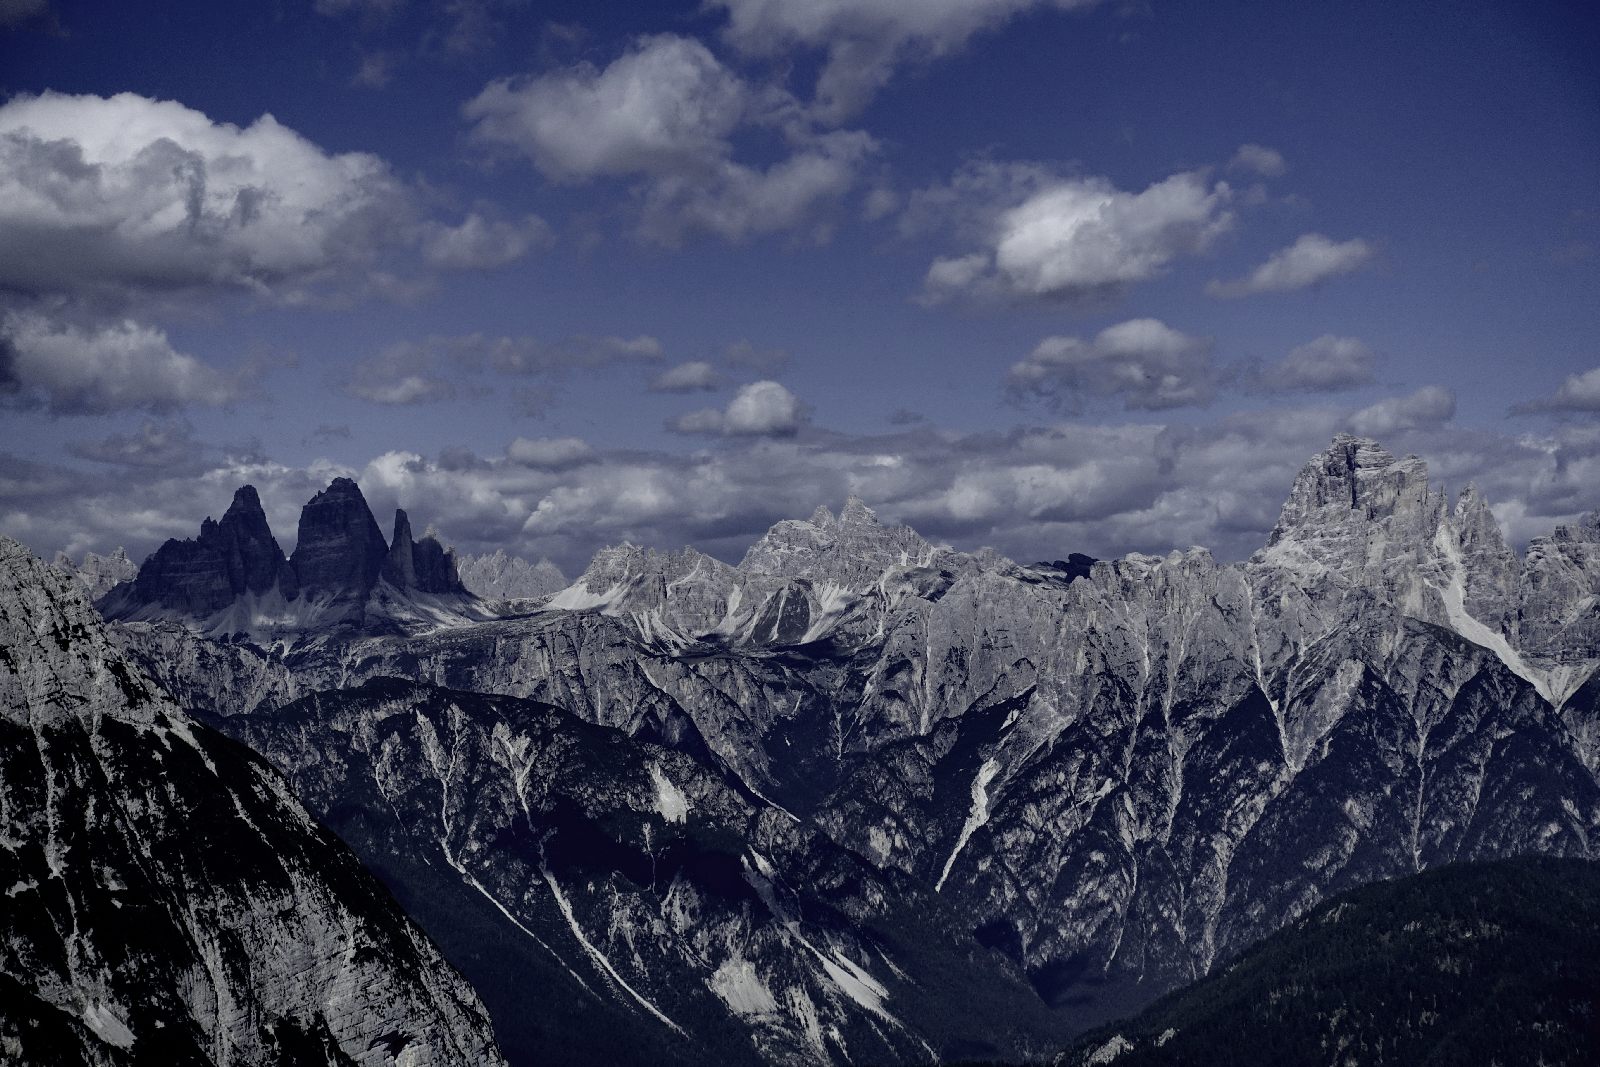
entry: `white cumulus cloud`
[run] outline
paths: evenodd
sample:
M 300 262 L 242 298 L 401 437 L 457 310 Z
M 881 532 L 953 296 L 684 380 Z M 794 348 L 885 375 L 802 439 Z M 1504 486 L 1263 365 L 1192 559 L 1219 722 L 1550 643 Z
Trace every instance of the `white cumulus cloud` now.
M 1294 348 L 1284 359 L 1263 369 L 1254 383 L 1265 391 L 1277 393 L 1300 392 L 1331 392 L 1373 383 L 1377 356 L 1368 345 L 1356 338 L 1327 334 Z
M 451 226 L 435 222 L 424 226 L 422 250 L 427 261 L 437 267 L 461 270 L 488 270 L 507 265 L 522 258 L 533 249 L 547 245 L 551 240 L 550 226 L 532 214 L 516 221 L 490 218 L 473 211 L 459 224 Z
M 961 296 L 998 296 L 1035 300 L 1082 301 L 1117 295 L 1131 285 L 1159 276 L 1176 258 L 1201 252 L 1234 223 L 1228 207 L 1232 192 L 1226 183 L 1210 184 L 1201 172 L 1178 173 L 1135 194 L 1118 189 L 1104 178 L 1050 179 L 1026 169 L 980 171 L 977 179 L 959 177 L 948 189 L 925 191 L 916 198 L 912 213 L 925 213 L 942 202 L 978 199 L 977 214 L 988 216 L 980 227 L 980 250 L 935 260 L 925 277 L 924 296 L 930 303 Z M 1022 191 L 1020 202 L 1005 203 Z
M 679 393 L 707 391 L 717 388 L 721 381 L 721 377 L 709 361 L 697 360 L 675 365 L 655 377 L 649 384 L 650 390 L 656 392 Z
M 724 9 L 730 18 L 724 36 L 739 50 L 756 55 L 772 55 L 792 49 L 823 50 L 826 56 L 816 87 L 817 108 L 825 116 L 836 121 L 861 108 L 890 78 L 895 68 L 907 60 L 931 59 L 960 49 L 975 33 L 997 27 L 1023 12 L 1040 9 L 1080 9 L 1094 6 L 1097 0 L 823 0 L 711 0 L 710 6 Z
M 879 150 L 877 141 L 863 131 L 817 131 L 800 118 L 798 104 L 784 91 L 754 87 L 726 67 L 700 41 L 664 33 L 640 39 L 604 69 L 587 62 L 538 76 L 492 81 L 463 109 L 477 143 L 523 155 L 552 182 L 580 183 L 602 178 L 635 179 L 631 190 L 639 212 L 639 234 L 647 240 L 673 246 L 692 233 L 709 233 L 735 241 L 754 235 L 809 228 L 813 238 L 827 238 L 826 215 L 856 186 L 862 165 Z M 738 130 L 757 126 L 777 128 L 784 140 L 785 154 L 761 166 L 737 159 L 732 138 Z
M 597 455 L 593 448 L 580 438 L 572 437 L 530 439 L 519 437 L 511 442 L 506 451 L 508 459 L 517 464 L 530 468 L 553 471 L 564 470 L 595 460 Z
M 109 98 L 49 93 L 15 97 L 0 107 L 0 285 L 23 293 L 170 290 L 206 286 L 234 287 L 282 297 L 296 296 L 299 288 L 369 260 L 376 249 L 410 230 L 410 198 L 380 158 L 362 152 L 330 154 L 266 114 L 245 128 L 218 122 L 181 104 L 124 93 Z
M 679 172 L 700 169 L 727 153 L 726 138 L 746 116 L 748 88 L 698 41 L 672 34 L 638 40 L 634 47 L 603 70 L 588 62 L 535 78 L 503 79 L 492 83 L 464 107 L 464 115 L 474 123 L 472 136 L 481 142 L 508 147 L 527 155 L 546 176 L 558 181 L 580 181 L 598 176 Z
M 1230 171 L 1253 173 L 1263 177 L 1279 177 L 1287 171 L 1287 164 L 1282 154 L 1272 148 L 1248 142 L 1240 147 L 1230 161 L 1229 166 Z
M 672 421 L 668 427 L 680 433 L 740 436 L 788 436 L 797 432 L 804 420 L 804 412 L 798 397 L 777 381 L 763 380 L 742 386 L 724 410 L 709 408 L 685 414 Z
M 1568 376 L 1552 396 L 1516 405 L 1512 408 L 1513 413 L 1522 414 L 1541 412 L 1559 412 L 1600 413 L 1600 366 L 1587 371 Z
M 86 326 L 57 322 L 32 312 L 12 312 L 0 326 L 0 398 L 24 406 L 40 406 L 58 415 L 94 415 L 131 410 L 162 413 L 193 405 L 222 406 L 239 399 L 243 392 L 241 377 L 223 373 L 174 348 L 163 330 L 131 320 Z

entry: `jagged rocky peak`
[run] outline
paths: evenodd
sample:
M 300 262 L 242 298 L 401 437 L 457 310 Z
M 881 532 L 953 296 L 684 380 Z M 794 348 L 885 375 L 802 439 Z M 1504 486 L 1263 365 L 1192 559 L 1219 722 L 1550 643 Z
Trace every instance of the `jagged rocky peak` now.
M 645 576 L 670 583 L 698 574 L 711 578 L 721 579 L 730 576 L 734 568 L 687 545 L 675 552 L 623 543 L 599 549 L 576 584 L 589 591 L 598 593 L 621 584 L 626 584 Z
M 76 579 L 82 584 L 91 600 L 97 600 L 119 584 L 136 576 L 139 567 L 127 555 L 125 548 L 119 546 L 109 555 L 103 556 L 94 552 L 86 552 L 81 563 L 74 562 L 66 552 L 57 552 L 53 565 L 59 570 Z
M 251 592 L 262 593 L 272 588 L 283 577 L 285 558 L 271 530 L 256 489 L 249 484 L 237 489 L 219 528 L 231 531 L 228 539 L 229 547 L 237 552 L 238 573 L 244 589 Z
M 928 566 L 941 552 L 906 525 L 885 525 L 861 499 L 851 495 L 836 518 L 825 506 L 819 506 L 809 520 L 783 520 L 776 523 L 747 551 L 737 569 L 746 575 L 806 580 L 838 585 L 857 590 L 867 588 L 893 566 Z
M 1575 523 L 1558 526 L 1550 535 L 1531 539 L 1520 578 L 1521 634 L 1526 649 L 1563 663 L 1588 663 L 1600 652 L 1600 512 L 1590 512 Z
M 840 525 L 867 525 L 876 526 L 881 525 L 875 512 L 864 503 L 859 497 L 852 495 L 847 498 L 845 506 L 841 511 L 838 520 Z
M 296 548 L 290 560 L 302 591 L 309 595 L 361 596 L 373 589 L 390 549 L 355 480 L 342 477 L 336 478 L 305 505 L 300 515 Z
M 107 619 L 148 621 L 176 616 L 203 622 L 207 632 L 222 634 L 303 629 L 338 623 L 398 622 L 395 612 L 412 599 L 404 594 L 419 592 L 471 599 L 458 575 L 452 553 L 431 532 L 415 539 L 404 511 L 397 511 L 393 544 L 385 539 L 357 483 L 341 476 L 313 496 L 301 511 L 296 549 L 286 560 L 274 537 L 254 486 L 241 486 L 220 522 L 206 518 L 196 539 L 169 540 L 138 569 L 137 575 L 102 598 L 98 605 Z M 382 578 L 388 582 L 381 605 L 368 605 Z
M 466 589 L 481 597 L 501 599 L 534 599 L 547 596 L 567 586 L 568 580 L 560 568 L 545 557 L 531 564 L 524 558 L 509 555 L 504 549 L 497 549 L 485 555 L 458 557 L 457 564 L 461 580 Z
M 1268 544 L 1273 544 L 1304 529 L 1316 530 L 1365 522 L 1424 519 L 1431 512 L 1435 518 L 1443 500 L 1429 493 L 1426 464 L 1415 455 L 1397 459 L 1373 440 L 1340 433 L 1327 450 L 1312 459 L 1300 472 Z
M 1463 574 L 1464 607 L 1468 613 L 1499 631 L 1513 632 L 1517 624 L 1521 562 L 1507 543 L 1500 527 L 1484 497 L 1470 483 L 1458 497 L 1451 516 L 1451 526 L 1458 540 Z
M 255 488 L 247 485 L 237 490 L 220 523 L 207 516 L 196 539 L 168 539 L 140 568 L 131 583 L 120 586 L 107 596 L 110 602 L 154 605 L 192 615 L 209 615 L 248 593 L 264 594 L 282 581 L 292 584 L 293 578 L 285 566 L 285 559 L 269 527 Z
M 673 553 L 624 543 L 599 550 L 578 580 L 549 599 L 548 606 L 572 610 L 600 609 L 609 613 L 655 614 L 663 623 L 686 631 L 701 632 L 712 627 L 726 614 L 739 574 L 727 564 L 687 546 Z
M 431 530 L 419 540 L 413 538 L 408 515 L 404 509 L 396 509 L 394 533 L 382 570 L 382 576 L 392 584 L 403 589 L 414 589 L 429 593 L 466 593 L 458 573 L 453 552 L 443 546 Z

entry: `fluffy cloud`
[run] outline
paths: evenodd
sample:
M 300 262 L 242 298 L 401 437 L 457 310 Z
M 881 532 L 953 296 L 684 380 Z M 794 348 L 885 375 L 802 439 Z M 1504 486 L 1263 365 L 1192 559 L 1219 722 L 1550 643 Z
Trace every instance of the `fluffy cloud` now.
M 1229 171 L 1251 173 L 1264 177 L 1279 177 L 1287 171 L 1287 165 L 1283 156 L 1276 150 L 1254 143 L 1242 144 L 1229 163 Z
M 95 415 L 134 409 L 164 414 L 190 405 L 221 406 L 239 399 L 244 391 L 244 376 L 227 375 L 172 347 L 164 331 L 131 320 L 92 326 L 59 323 L 32 312 L 13 312 L 0 323 L 0 398 L 13 405 L 44 408 L 56 415 Z
M 1209 343 L 1174 330 L 1156 319 L 1135 319 L 1107 328 L 1090 341 L 1062 335 L 1043 339 L 1027 358 L 1013 365 L 1008 374 L 1009 389 L 1017 396 L 1042 398 L 1061 408 L 1078 411 L 1087 397 L 1117 397 L 1127 410 L 1158 410 L 1206 404 L 1214 394 L 1215 378 Z
M 573 437 L 529 439 L 518 437 L 508 446 L 506 452 L 507 458 L 514 463 L 530 468 L 555 471 L 565 470 L 595 460 L 597 455 L 592 447 L 581 439 Z
M 1245 278 L 1227 282 L 1214 280 L 1207 285 L 1207 293 L 1218 298 L 1233 298 L 1262 293 L 1299 290 L 1360 269 L 1372 259 L 1376 250 L 1369 242 L 1358 238 L 1338 243 L 1320 234 L 1309 233 L 1301 236 L 1289 246 L 1274 253 Z
M 533 249 L 549 244 L 552 238 L 549 226 L 537 216 L 529 215 L 518 221 L 486 218 L 483 214 L 472 212 L 459 225 L 449 226 L 435 222 L 424 225 L 422 247 L 425 260 L 440 268 L 462 270 L 487 270 L 507 265 L 520 259 Z
M 982 247 L 974 252 L 935 260 L 925 277 L 924 298 L 932 303 L 958 296 L 998 296 L 1023 299 L 1078 302 L 1116 296 L 1133 284 L 1158 276 L 1177 257 L 1199 253 L 1234 222 L 1228 206 L 1232 193 L 1226 183 L 1211 184 L 1198 172 L 1178 173 L 1135 194 L 1119 190 L 1104 178 L 1050 178 L 1037 168 L 982 165 L 958 175 L 950 186 L 924 191 L 913 198 L 905 228 L 917 229 L 920 218 L 953 204 L 970 219 L 976 214 Z
M 836 121 L 859 109 L 890 78 L 896 66 L 908 60 L 929 59 L 960 49 L 975 33 L 998 26 L 1022 12 L 1042 8 L 1073 9 L 1094 6 L 1094 0 L 832 0 L 711 0 L 710 6 L 726 9 L 730 21 L 724 35 L 736 48 L 753 55 L 772 55 L 794 48 L 825 50 L 826 58 L 816 87 L 816 108 L 826 117 Z
M 1533 401 L 1517 404 L 1511 408 L 1512 413 L 1525 414 L 1550 412 L 1600 413 L 1600 366 L 1590 370 L 1567 377 L 1553 395 Z
M 682 393 L 714 390 L 721 384 L 721 377 L 709 361 L 688 361 L 674 366 L 658 375 L 650 382 L 649 389 L 654 392 Z
M 369 262 L 378 249 L 411 229 L 411 200 L 380 158 L 364 153 L 329 154 L 267 115 L 244 128 L 217 122 L 181 104 L 125 93 L 109 98 L 49 94 L 15 97 L 0 107 L 0 287 L 27 294 L 163 291 L 216 285 L 296 300 L 307 287 Z
M 642 216 L 640 234 L 650 240 L 672 247 L 694 232 L 710 233 L 735 242 L 752 236 L 798 230 L 820 243 L 832 237 L 832 224 L 827 208 L 838 203 L 854 186 L 863 163 L 878 151 L 877 141 L 862 131 L 835 131 L 806 138 L 788 157 L 764 169 L 722 159 L 711 173 L 666 175 L 640 190 Z
M 1358 339 L 1327 334 L 1293 349 L 1286 358 L 1261 370 L 1251 384 L 1267 392 L 1279 393 L 1300 392 L 1331 392 L 1371 384 L 1374 380 L 1376 357 L 1371 348 Z
M 1370 436 L 1384 436 L 1412 430 L 1435 428 L 1449 421 L 1455 415 L 1456 399 L 1453 391 L 1443 387 L 1430 385 L 1421 388 L 1408 396 L 1387 398 L 1354 413 L 1348 420 L 1349 428 L 1357 433 Z
M 536 78 L 504 79 L 492 83 L 464 107 L 464 115 L 474 123 L 472 136 L 481 143 L 509 147 L 528 156 L 547 178 L 571 182 L 605 175 L 658 174 L 700 170 L 727 153 L 726 139 L 745 117 L 749 94 L 745 85 L 696 40 L 663 34 L 643 39 L 604 70 L 587 63 Z
M 552 182 L 578 183 L 604 177 L 640 179 L 633 189 L 641 217 L 639 232 L 646 239 L 670 245 L 697 231 L 732 239 L 805 227 L 854 187 L 862 164 L 878 150 L 876 141 L 861 131 L 815 132 L 799 117 L 797 104 L 782 91 L 756 89 L 727 69 L 698 41 L 673 34 L 642 38 L 605 69 L 586 62 L 545 75 L 494 81 L 463 108 L 476 142 L 525 156 Z M 747 125 L 780 126 L 789 154 L 764 168 L 737 161 L 731 137 Z
M 683 415 L 669 423 L 669 427 L 677 432 L 693 434 L 718 434 L 734 436 L 787 436 L 795 434 L 803 422 L 804 414 L 801 403 L 795 395 L 777 381 L 764 380 L 742 386 L 724 410 L 704 409 Z

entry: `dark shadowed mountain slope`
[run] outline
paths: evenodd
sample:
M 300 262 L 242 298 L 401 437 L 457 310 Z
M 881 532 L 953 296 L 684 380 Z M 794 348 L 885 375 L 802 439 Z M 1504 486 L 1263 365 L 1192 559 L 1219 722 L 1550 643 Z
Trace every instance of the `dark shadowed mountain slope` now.
M 1212 976 L 1171 995 L 1138 1016 L 1087 1036 L 1061 1062 L 1072 1065 L 1113 1064 L 1117 1067 L 1184 1067 L 1227 1063 L 1243 1067 L 1348 1063 L 1362 1067 L 1510 1067 L 1527 1064 L 1583 1066 L 1600 1062 L 1600 863 L 1539 857 L 1454 866 L 1364 887 L 1333 898 Z
M 0 887 L 0 1062 L 23 1064 L 501 1064 L 485 1011 L 473 992 L 348 849 L 311 819 L 276 773 L 246 749 L 188 718 L 108 644 L 99 618 L 73 580 L 36 560 L 16 543 L 0 537 Z
M 968 936 L 963 917 L 902 875 L 884 875 L 783 811 L 732 788 L 694 759 L 541 703 L 379 679 L 352 689 L 314 695 L 266 714 L 234 716 L 219 723 L 280 766 L 303 799 L 379 873 L 482 993 L 513 1064 L 763 1064 L 922 1062 L 936 1055 L 1012 1054 L 1045 1048 L 1066 1029 L 1039 1003 L 1018 969 Z

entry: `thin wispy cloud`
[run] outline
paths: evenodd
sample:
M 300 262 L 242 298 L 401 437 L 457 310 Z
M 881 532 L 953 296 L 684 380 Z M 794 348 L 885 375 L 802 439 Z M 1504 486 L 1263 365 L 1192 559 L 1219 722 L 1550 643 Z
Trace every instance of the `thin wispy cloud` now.
M 1338 242 L 1316 233 L 1303 234 L 1290 245 L 1274 253 L 1245 277 L 1232 281 L 1211 281 L 1206 291 L 1216 298 L 1235 298 L 1265 293 L 1286 292 L 1312 287 L 1336 277 L 1356 272 L 1370 263 L 1376 254 L 1374 246 L 1366 240 L 1358 238 Z

